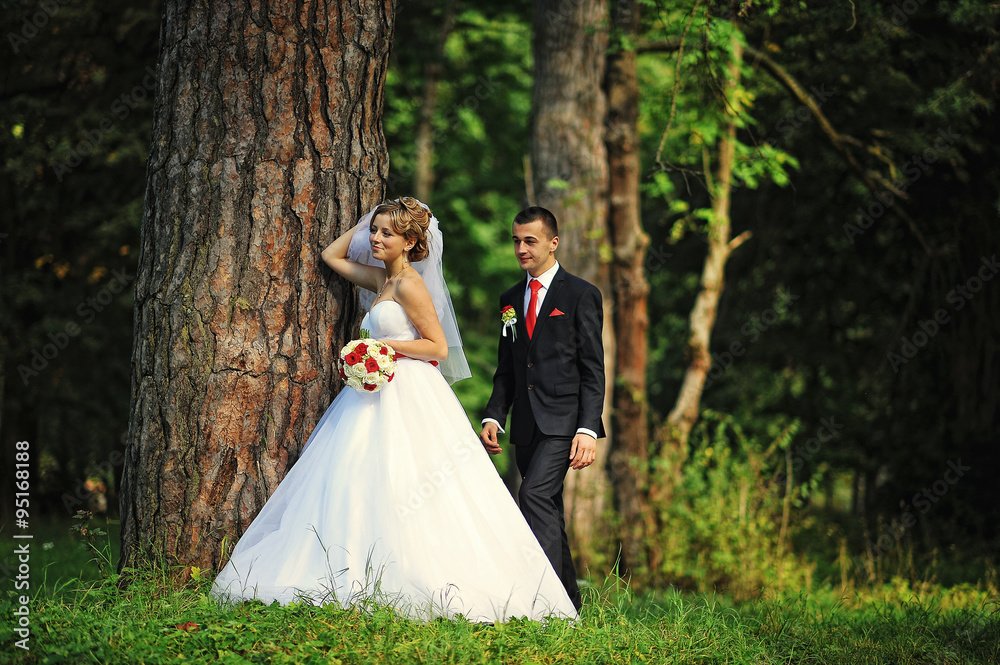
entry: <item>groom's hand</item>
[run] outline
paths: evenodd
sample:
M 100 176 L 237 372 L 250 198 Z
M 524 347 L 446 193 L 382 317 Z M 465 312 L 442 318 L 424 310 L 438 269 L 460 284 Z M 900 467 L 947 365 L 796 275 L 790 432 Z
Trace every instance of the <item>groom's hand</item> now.
M 493 422 L 486 422 L 483 426 L 480 436 L 484 446 L 488 453 L 493 455 L 501 453 L 502 449 L 499 445 L 497 440 L 498 428 L 497 424 Z
M 573 438 L 570 454 L 570 464 L 571 468 L 579 470 L 585 468 L 593 463 L 596 458 L 596 439 L 585 433 L 579 432 Z

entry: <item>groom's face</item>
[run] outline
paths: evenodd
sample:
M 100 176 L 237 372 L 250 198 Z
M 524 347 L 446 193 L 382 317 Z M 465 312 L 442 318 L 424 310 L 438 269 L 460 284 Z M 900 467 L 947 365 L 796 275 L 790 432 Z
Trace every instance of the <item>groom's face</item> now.
M 525 224 L 514 224 L 512 228 L 512 236 L 516 258 L 518 259 L 521 269 L 525 270 L 534 277 L 540 275 L 553 265 L 555 261 L 554 252 L 558 244 L 558 237 L 551 237 L 547 229 L 539 219 Z

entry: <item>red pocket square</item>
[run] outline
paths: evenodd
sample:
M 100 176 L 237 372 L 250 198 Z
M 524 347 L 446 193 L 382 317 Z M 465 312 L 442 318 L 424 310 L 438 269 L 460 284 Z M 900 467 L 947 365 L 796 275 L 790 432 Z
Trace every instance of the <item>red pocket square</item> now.
M 554 309 L 550 314 L 549 316 L 560 316 L 564 315 L 564 312 L 560 311 L 558 308 L 554 308 Z

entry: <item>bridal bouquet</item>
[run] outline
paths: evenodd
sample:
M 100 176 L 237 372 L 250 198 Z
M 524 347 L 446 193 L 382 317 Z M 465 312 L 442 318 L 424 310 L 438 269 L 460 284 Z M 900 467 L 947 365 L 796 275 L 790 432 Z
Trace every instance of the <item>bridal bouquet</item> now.
M 351 387 L 360 392 L 376 392 L 393 379 L 396 366 L 397 353 L 387 344 L 364 336 L 364 330 L 361 339 L 354 340 L 345 345 L 340 352 L 339 372 L 342 379 Z

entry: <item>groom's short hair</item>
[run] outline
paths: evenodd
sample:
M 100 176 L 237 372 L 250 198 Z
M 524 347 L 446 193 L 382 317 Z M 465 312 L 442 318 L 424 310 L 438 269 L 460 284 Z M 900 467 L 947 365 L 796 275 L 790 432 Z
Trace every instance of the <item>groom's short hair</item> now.
M 552 239 L 558 235 L 558 223 L 553 213 L 547 209 L 539 206 L 531 206 L 518 213 L 513 222 L 515 225 L 519 225 L 531 223 L 540 220 Z

